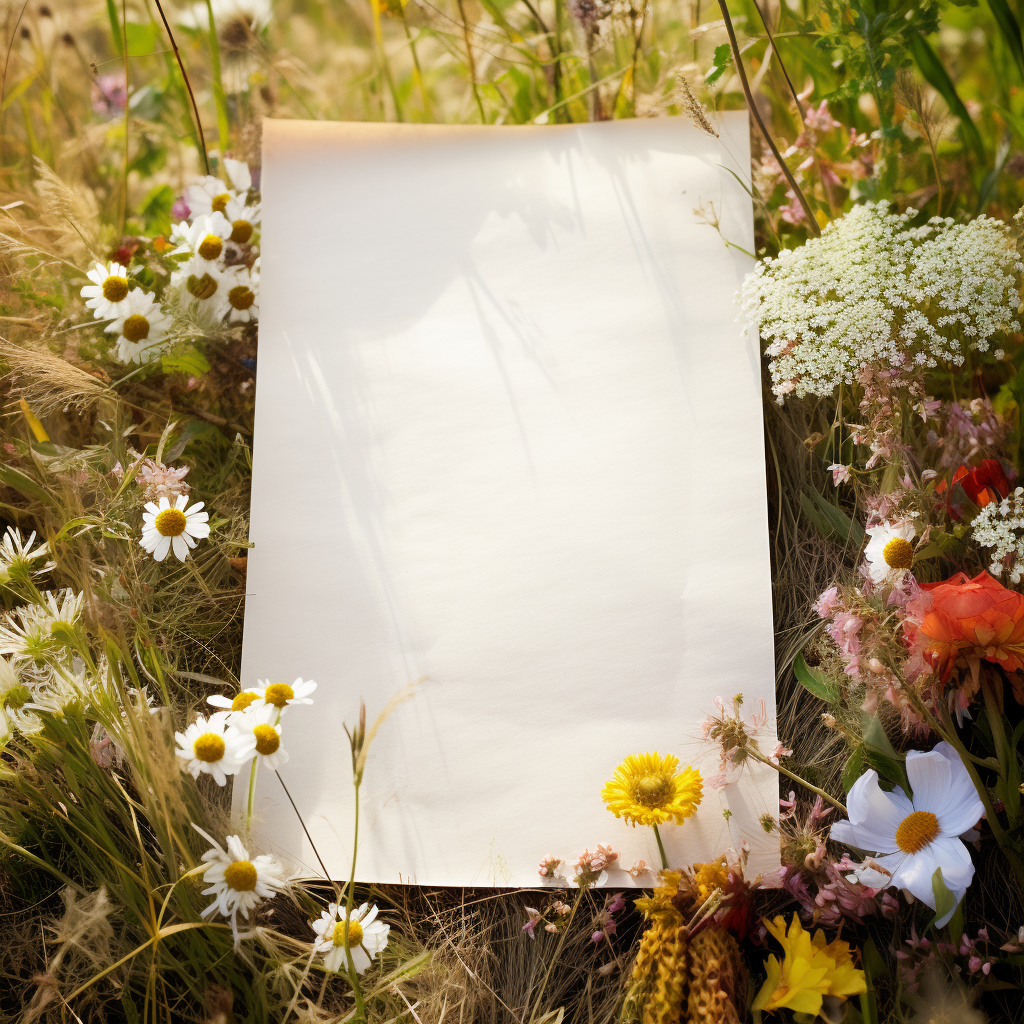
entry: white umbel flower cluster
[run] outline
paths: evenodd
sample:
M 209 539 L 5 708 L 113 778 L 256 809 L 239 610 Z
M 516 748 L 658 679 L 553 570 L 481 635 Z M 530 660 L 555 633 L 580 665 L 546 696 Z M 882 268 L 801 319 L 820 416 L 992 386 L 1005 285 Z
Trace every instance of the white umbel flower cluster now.
M 1024 574 L 1024 488 L 1018 487 L 1011 496 L 997 503 L 992 502 L 982 508 L 972 523 L 973 538 L 980 546 L 992 549 L 992 560 L 988 570 L 995 576 L 1001 576 L 1005 568 L 1009 563 L 1009 579 L 1012 584 L 1019 584 Z
M 890 213 L 885 202 L 859 206 L 798 248 L 761 261 L 744 283 L 740 297 L 746 329 L 756 325 L 769 358 L 773 391 L 781 404 L 786 394 L 828 396 L 841 384 L 853 384 L 864 365 L 905 369 L 963 365 L 967 353 L 994 350 L 1006 335 L 1020 330 L 1018 285 L 1024 269 L 1003 222 L 983 216 L 961 225 L 948 218 L 933 218 L 919 228 L 910 225 L 917 212 Z

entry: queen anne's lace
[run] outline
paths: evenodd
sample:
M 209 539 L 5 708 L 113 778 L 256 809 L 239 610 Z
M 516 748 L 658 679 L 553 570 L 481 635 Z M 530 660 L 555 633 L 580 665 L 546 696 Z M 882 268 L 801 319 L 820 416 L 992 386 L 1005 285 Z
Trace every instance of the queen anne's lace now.
M 1001 576 L 1005 567 L 1009 566 L 1009 579 L 1012 584 L 1019 584 L 1024 574 L 1024 488 L 1018 487 L 1012 496 L 998 503 L 993 502 L 983 507 L 972 523 L 973 538 L 980 546 L 992 549 L 992 560 L 988 570 L 995 576 Z
M 773 390 L 781 403 L 786 394 L 828 396 L 841 384 L 853 384 L 861 367 L 869 364 L 905 370 L 963 365 L 967 352 L 987 352 L 1008 334 L 1020 330 L 1018 287 L 1024 267 L 1012 245 L 1007 227 L 1001 221 L 983 216 L 961 225 L 948 218 L 933 218 L 921 227 L 910 226 L 917 212 L 890 213 L 885 202 L 859 206 L 824 229 L 821 237 L 762 261 L 744 283 L 741 298 L 746 327 L 757 326 L 769 360 Z

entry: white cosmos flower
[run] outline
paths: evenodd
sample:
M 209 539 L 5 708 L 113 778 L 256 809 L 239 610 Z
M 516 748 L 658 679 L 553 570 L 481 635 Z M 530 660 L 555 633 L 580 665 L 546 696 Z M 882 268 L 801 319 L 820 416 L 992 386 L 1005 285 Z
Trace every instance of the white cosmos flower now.
M 86 275 L 93 283 L 82 288 L 80 295 L 87 299 L 85 306 L 93 310 L 94 318 L 100 320 L 110 319 L 126 315 L 128 311 L 127 299 L 132 286 L 127 277 L 127 269 L 116 261 L 106 265 L 99 263 Z
M 947 742 L 940 742 L 931 752 L 909 752 L 905 769 L 914 794 L 911 799 L 899 786 L 889 794 L 880 788 L 876 771 L 870 769 L 855 782 L 847 797 L 849 820 L 832 825 L 831 839 L 880 855 L 854 873 L 859 881 L 873 888 L 900 887 L 935 910 L 936 903 L 931 881 L 936 869 L 941 868 L 943 882 L 959 904 L 974 876 L 974 864 L 960 836 L 971 828 L 982 815 L 985 809 L 958 754 Z M 941 928 L 952 915 L 952 911 L 935 924 Z
M 193 221 L 201 217 L 208 217 L 215 213 L 223 214 L 227 207 L 228 203 L 237 198 L 236 192 L 230 188 L 220 179 L 214 176 L 205 176 L 188 188 L 186 198 L 190 211 L 190 217 Z
M 176 731 L 175 736 L 178 747 L 175 752 L 186 770 L 197 779 L 201 773 L 210 773 L 218 785 L 224 786 L 228 775 L 237 774 L 241 768 L 252 756 L 251 748 L 247 750 L 244 738 L 227 727 L 227 713 L 219 712 L 211 715 L 208 719 L 201 715 L 182 733 Z
M 275 683 L 271 684 L 265 681 L 258 681 L 259 685 L 253 689 L 264 704 L 271 705 L 283 712 L 289 706 L 299 704 L 312 704 L 310 696 L 315 690 L 317 685 L 314 681 L 297 678 L 293 684 Z
M 906 520 L 894 523 L 885 522 L 866 531 L 870 539 L 864 551 L 870 577 L 875 583 L 883 583 L 891 572 L 909 569 L 912 565 L 914 552 L 912 541 L 915 535 L 915 527 L 912 521 Z
M 259 320 L 259 260 L 257 260 L 252 269 L 248 271 L 245 266 L 231 266 L 225 272 L 225 293 L 227 301 L 228 323 L 243 323 Z
M 350 919 L 345 909 L 332 902 L 327 910 L 323 911 L 319 920 L 309 922 L 319 938 L 314 943 L 316 951 L 323 953 L 324 966 L 331 972 L 348 972 L 345 950 L 346 933 L 354 966 L 358 974 L 364 973 L 378 953 L 386 947 L 391 926 L 377 920 L 378 908 L 365 903 L 353 911 Z
M 215 900 L 200 913 L 205 918 L 217 912 L 230 920 L 236 949 L 240 941 L 237 919 L 239 912 L 247 921 L 251 911 L 264 899 L 272 897 L 287 886 L 287 878 L 279 862 L 271 854 L 251 857 L 237 836 L 227 836 L 226 850 L 204 831 L 193 824 L 196 829 L 212 846 L 201 858 L 208 864 L 204 871 L 204 881 L 210 886 L 202 891 L 202 895 L 213 895 Z
M 241 691 L 233 697 L 218 694 L 209 696 L 206 702 L 212 706 L 227 711 L 229 715 L 229 720 L 244 713 L 254 702 L 260 699 L 257 693 L 251 689 Z
M 214 212 L 210 215 L 194 217 L 192 224 L 181 222 L 172 227 L 171 240 L 180 244 L 169 255 L 186 254 L 197 259 L 195 270 L 209 270 L 211 266 L 219 269 L 225 241 L 230 238 L 232 231 L 231 225 L 222 212 Z
M 141 289 L 135 289 L 128 293 L 125 303 L 125 310 L 104 329 L 108 332 L 117 334 L 117 358 L 125 363 L 137 362 L 142 363 L 152 361 L 161 353 L 169 319 L 155 299 L 153 292 L 145 292 Z
M 286 763 L 289 755 L 281 744 L 280 710 L 272 705 L 258 701 L 242 712 L 230 715 L 230 728 L 237 731 L 244 741 L 245 749 L 254 753 L 256 761 L 264 765 L 270 770 L 276 770 L 282 764 Z
M 203 511 L 204 503 L 199 502 L 188 508 L 188 495 L 178 495 L 172 506 L 167 497 L 161 497 L 158 502 L 147 502 L 143 516 L 143 529 L 140 545 L 158 561 L 164 560 L 172 546 L 175 555 L 182 563 L 188 557 L 190 549 L 195 547 L 197 540 L 209 537 L 208 513 Z

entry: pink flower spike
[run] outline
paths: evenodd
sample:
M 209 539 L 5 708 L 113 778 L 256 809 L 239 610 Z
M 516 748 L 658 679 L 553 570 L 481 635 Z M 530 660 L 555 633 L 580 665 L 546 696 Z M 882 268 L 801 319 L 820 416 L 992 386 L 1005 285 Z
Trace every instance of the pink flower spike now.
M 832 464 L 827 468 L 832 474 L 834 487 L 838 487 L 842 483 L 849 482 L 851 476 L 850 471 L 850 467 L 842 464 Z

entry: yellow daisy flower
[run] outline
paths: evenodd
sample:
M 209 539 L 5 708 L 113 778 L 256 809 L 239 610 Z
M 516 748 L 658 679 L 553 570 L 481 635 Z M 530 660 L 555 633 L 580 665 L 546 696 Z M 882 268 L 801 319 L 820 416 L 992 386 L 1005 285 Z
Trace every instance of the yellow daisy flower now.
M 795 914 L 787 930 L 783 916 L 778 916 L 772 921 L 764 919 L 764 925 L 783 947 L 784 955 L 781 963 L 774 955 L 769 956 L 767 964 L 767 979 L 752 1004 L 753 1009 L 763 1011 L 784 1008 L 812 1015 L 820 1013 L 824 996 L 846 997 L 866 992 L 865 972 L 855 969 L 850 944 L 838 939 L 826 944 L 824 933 L 819 929 L 813 936 L 804 930 Z
M 648 752 L 629 756 L 616 770 L 614 778 L 604 786 L 602 797 L 608 808 L 617 817 L 623 817 L 632 825 L 656 826 L 671 819 L 679 823 L 692 814 L 700 803 L 702 795 L 702 779 L 699 771 L 688 766 L 676 775 L 679 760 L 674 756 Z

